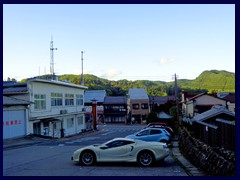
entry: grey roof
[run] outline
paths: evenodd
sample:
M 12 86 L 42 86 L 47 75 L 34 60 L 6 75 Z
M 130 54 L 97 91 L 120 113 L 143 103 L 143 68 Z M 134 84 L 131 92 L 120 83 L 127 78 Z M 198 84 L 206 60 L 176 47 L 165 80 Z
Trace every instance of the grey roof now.
M 3 89 L 3 94 L 10 94 L 23 93 L 27 93 L 28 91 L 26 86 L 24 87 L 11 87 Z
M 85 103 L 92 103 L 92 100 L 94 99 L 98 100 L 96 101 L 102 103 L 104 102 L 104 99 L 106 95 L 106 91 L 104 90 L 88 90 L 86 91 L 85 92 L 84 99 Z
M 104 103 L 102 104 L 127 104 L 127 100 L 126 96 L 106 96 L 104 100 Z
M 214 106 L 209 110 L 195 116 L 193 119 L 195 121 L 203 121 L 210 118 L 218 115 L 222 113 L 227 114 L 233 117 L 235 117 L 235 114 L 230 112 L 231 111 L 229 111 L 223 106 Z
M 133 89 L 129 89 L 129 93 L 128 91 L 130 99 L 142 99 L 140 100 L 144 99 L 147 99 L 148 101 L 149 98 L 145 89 L 141 88 L 137 88 Z
M 235 125 L 235 120 L 233 121 L 226 120 L 221 118 L 217 118 L 216 121 L 221 122 L 227 124 Z
M 15 98 L 4 96 L 3 97 L 3 104 L 4 106 L 15 105 L 28 105 L 32 103 L 29 101 L 27 101 Z
M 35 79 L 29 79 L 28 82 L 36 82 L 45 83 L 58 85 L 77 88 L 83 89 L 87 89 L 89 87 L 84 86 L 71 83 L 68 82 L 55 80 L 41 79 L 33 78 Z
M 161 104 L 165 104 L 169 101 L 175 101 L 175 97 L 173 96 L 149 96 L 150 103 L 159 104 L 160 105 Z
M 162 111 L 163 112 L 158 113 L 157 116 L 158 118 L 163 119 L 170 119 L 174 117 L 172 116 L 171 116 L 168 114 Z

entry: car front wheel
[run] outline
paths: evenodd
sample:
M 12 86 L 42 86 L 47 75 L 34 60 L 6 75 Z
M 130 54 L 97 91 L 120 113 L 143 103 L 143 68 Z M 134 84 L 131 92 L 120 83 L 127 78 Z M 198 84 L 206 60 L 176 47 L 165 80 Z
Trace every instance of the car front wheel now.
M 138 163 L 142 166 L 150 166 L 152 165 L 154 161 L 154 157 L 152 153 L 148 151 L 143 151 L 145 152 L 141 152 L 138 157 Z
M 86 151 L 82 153 L 80 157 L 80 162 L 85 165 L 87 166 L 91 165 L 95 163 L 95 154 L 93 152 L 89 151 Z

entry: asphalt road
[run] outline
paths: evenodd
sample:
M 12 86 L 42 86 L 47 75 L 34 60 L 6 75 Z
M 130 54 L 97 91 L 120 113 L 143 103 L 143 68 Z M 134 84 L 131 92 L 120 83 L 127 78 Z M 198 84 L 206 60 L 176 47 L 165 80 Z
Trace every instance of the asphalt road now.
M 58 140 L 46 140 L 41 143 L 25 147 L 10 149 L 3 151 L 3 176 L 188 176 L 186 173 L 171 156 L 168 156 L 163 163 L 159 163 L 152 167 L 141 167 L 135 163 L 99 163 L 93 166 L 83 166 L 75 164 L 71 161 L 72 152 L 80 147 L 91 144 L 101 143 L 116 137 L 124 137 L 141 129 L 144 126 L 138 125 L 100 125 L 98 131 L 84 135 L 70 137 Z

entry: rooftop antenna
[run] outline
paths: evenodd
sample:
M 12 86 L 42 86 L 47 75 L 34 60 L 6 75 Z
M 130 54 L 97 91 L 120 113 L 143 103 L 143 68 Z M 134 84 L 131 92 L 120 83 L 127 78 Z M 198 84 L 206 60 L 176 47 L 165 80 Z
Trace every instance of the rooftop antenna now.
M 51 35 L 50 48 L 50 56 L 51 60 L 50 65 L 50 72 L 52 75 L 52 79 L 55 80 L 54 64 L 54 50 L 57 50 L 57 48 L 54 48 L 53 45 L 53 38 Z
M 81 85 L 84 85 L 84 81 L 83 68 L 83 53 L 86 53 L 83 51 L 81 51 L 81 56 L 82 66 L 82 70 L 81 81 Z

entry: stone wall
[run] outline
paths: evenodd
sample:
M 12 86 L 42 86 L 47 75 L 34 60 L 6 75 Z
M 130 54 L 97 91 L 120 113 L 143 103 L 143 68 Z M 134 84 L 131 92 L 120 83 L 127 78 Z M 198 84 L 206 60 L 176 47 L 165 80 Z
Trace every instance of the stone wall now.
M 234 176 L 235 174 L 235 153 L 231 151 L 225 150 L 223 148 L 215 147 L 211 147 L 197 139 L 193 138 L 190 133 L 184 128 L 179 128 L 179 148 L 181 152 L 185 157 L 187 159 L 193 164 L 197 167 L 205 172 L 206 174 L 216 176 Z

